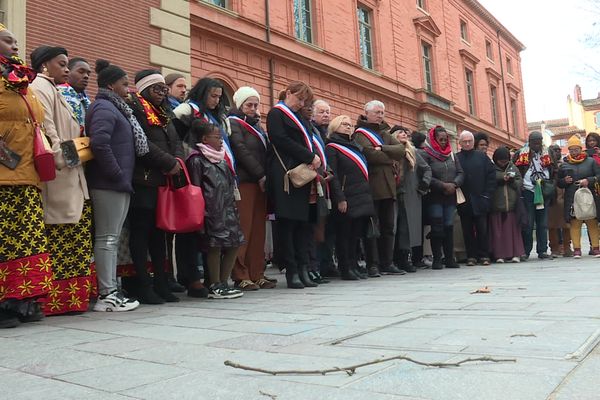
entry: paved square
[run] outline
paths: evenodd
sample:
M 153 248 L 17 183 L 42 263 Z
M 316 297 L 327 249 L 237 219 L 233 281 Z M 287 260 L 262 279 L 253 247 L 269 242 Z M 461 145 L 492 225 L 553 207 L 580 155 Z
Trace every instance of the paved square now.
M 82 315 L 51 317 L 39 322 L 0 332 L 0 399 L 22 400 L 27 399 L 251 399 L 264 400 L 361 399 L 378 400 L 521 399 L 600 400 L 600 346 L 596 347 L 600 338 L 600 259 L 585 258 L 578 260 L 561 258 L 551 261 L 471 267 L 438 271 L 424 270 L 404 276 L 389 276 L 357 282 L 334 281 L 330 284 L 303 290 L 284 290 L 283 275 L 268 271 L 280 280 L 279 289 L 246 293 L 242 299 L 226 300 L 189 299 L 183 295 L 180 303 L 157 306 L 143 306 L 130 313 L 87 313 Z M 352 365 L 402 353 L 425 362 L 454 362 L 470 357 L 516 358 L 517 363 L 474 363 L 455 368 L 438 369 L 400 361 L 377 364 L 358 369 L 355 374 L 269 376 L 224 366 L 224 360 L 266 369 L 321 369 Z M 469 294 L 484 285 L 492 289 L 490 294 Z

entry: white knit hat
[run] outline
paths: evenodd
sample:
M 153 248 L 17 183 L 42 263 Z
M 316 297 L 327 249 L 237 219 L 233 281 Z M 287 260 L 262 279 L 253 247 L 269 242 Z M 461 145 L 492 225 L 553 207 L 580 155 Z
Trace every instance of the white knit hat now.
M 237 108 L 241 108 L 242 104 L 250 97 L 256 97 L 260 100 L 260 96 L 256 89 L 248 86 L 243 86 L 236 91 L 233 96 L 233 100 Z

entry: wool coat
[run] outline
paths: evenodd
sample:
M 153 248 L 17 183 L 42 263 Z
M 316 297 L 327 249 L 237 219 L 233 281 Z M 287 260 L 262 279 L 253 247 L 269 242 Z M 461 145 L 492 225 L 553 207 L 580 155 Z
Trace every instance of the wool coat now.
M 496 175 L 494 165 L 487 155 L 482 152 L 475 150 L 463 151 L 457 153 L 456 157 L 462 168 L 464 175 L 464 181 L 461 186 L 466 202 L 458 206 L 458 211 L 460 215 L 468 215 L 479 216 L 486 215 L 489 211 L 491 207 L 491 200 L 495 190 L 496 184 Z
M 432 175 L 430 186 L 430 191 L 426 198 L 426 202 L 433 204 L 456 204 L 456 194 L 448 195 L 443 192 L 443 183 L 454 183 L 456 187 L 461 187 L 464 181 L 464 176 L 462 168 L 456 156 L 449 156 L 444 160 L 440 160 L 434 157 L 425 151 L 420 153 L 423 157 L 426 163 L 430 166 Z
M 246 129 L 241 123 L 234 119 L 229 119 L 229 123 L 231 131 L 230 142 L 231 146 L 236 162 L 236 171 L 239 183 L 256 183 L 265 176 L 266 158 L 266 147 L 261 139 Z M 232 110 L 229 116 L 235 116 L 244 120 L 250 125 L 259 130 L 261 129 L 259 118 L 251 118 L 247 117 L 241 112 L 237 110 Z
M 56 179 L 42 184 L 42 194 L 44 209 L 44 219 L 46 224 L 71 224 L 78 223 L 81 218 L 85 199 L 89 199 L 87 183 L 82 164 L 71 168 L 67 167 L 60 146 L 62 142 L 80 137 L 81 133 L 79 123 L 74 115 L 73 111 L 54 83 L 53 79 L 39 73 L 30 86 L 35 92 L 45 111 L 45 116 L 43 122 L 45 131 L 51 145 L 57 170 Z
M 364 134 L 359 131 L 355 133 L 353 137 L 363 148 L 363 152 L 368 162 L 370 176 L 369 181 L 374 200 L 392 199 L 396 199 L 396 176 L 398 172 L 398 168 L 397 161 L 402 160 L 405 154 L 405 147 L 393 137 L 389 132 L 389 125 L 385 122 L 378 124 L 367 123 L 365 116 L 360 116 L 356 124 L 356 128 L 365 128 L 378 134 L 384 142 L 380 150 L 375 150 L 375 146 Z
M 284 176 L 286 171 L 294 168 L 302 163 L 307 164 L 311 163 L 316 153 L 305 144 L 303 133 L 297 125 L 278 108 L 272 108 L 267 115 L 267 129 L 271 143 L 267 156 L 267 192 L 276 217 L 305 222 L 309 222 L 309 199 L 311 191 L 311 183 L 296 189 L 290 182 L 288 194 L 284 190 Z M 275 149 L 281 158 L 283 166 L 275 153 Z
M 347 210 L 346 215 L 351 218 L 355 218 L 371 216 L 375 214 L 373 199 L 371 194 L 369 182 L 357 164 L 337 149 L 331 146 L 326 146 L 325 152 L 331 169 L 335 177 L 330 183 L 332 198 L 332 208 L 337 209 L 338 202 L 347 201 Z M 362 154 L 362 147 L 355 141 L 349 139 L 347 135 L 332 134 L 327 143 L 333 143 L 348 147 L 357 152 Z

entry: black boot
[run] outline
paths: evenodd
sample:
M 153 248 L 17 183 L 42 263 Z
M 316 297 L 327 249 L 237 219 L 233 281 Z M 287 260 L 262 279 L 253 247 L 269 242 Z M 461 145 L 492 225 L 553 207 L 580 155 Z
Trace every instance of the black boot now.
M 368 274 L 366 270 L 364 269 L 363 269 L 357 265 L 355 265 L 350 267 L 350 271 L 356 275 L 359 279 L 366 279 L 368 278 Z
M 307 266 L 303 265 L 305 266 L 299 266 L 298 271 L 299 269 L 298 273 L 300 280 L 305 287 L 316 287 L 319 285 L 318 284 L 312 281 L 309 276 Z
M 409 258 L 409 252 L 406 250 L 400 250 L 399 255 L 399 262 L 398 267 L 403 270 L 407 272 L 412 273 L 416 272 L 416 268 L 411 262 Z
M 432 269 L 436 270 L 440 270 L 444 267 L 442 263 L 442 239 L 438 237 L 432 237 L 431 240 L 431 245 L 433 256 L 433 260 Z
M 443 251 L 444 249 L 445 264 L 446 268 L 460 268 L 459 264 L 455 261 L 454 252 L 453 229 L 452 225 L 451 227 L 444 227 Z
M 341 279 L 344 280 L 359 280 L 360 278 L 347 266 L 340 266 L 341 275 Z
M 154 275 L 154 290 L 157 295 L 167 302 L 178 302 L 181 300 L 170 291 L 169 284 L 168 284 L 166 275 Z
M 132 283 L 130 292 L 135 296 L 140 303 L 145 304 L 164 304 L 165 300 L 157 294 L 154 290 L 150 276 L 146 270 L 145 265 L 143 267 L 135 265 L 136 276 Z
M 295 267 L 294 269 L 290 268 L 286 268 L 286 275 L 287 287 L 291 289 L 304 289 L 304 285 L 300 279 L 298 274 L 295 270 Z

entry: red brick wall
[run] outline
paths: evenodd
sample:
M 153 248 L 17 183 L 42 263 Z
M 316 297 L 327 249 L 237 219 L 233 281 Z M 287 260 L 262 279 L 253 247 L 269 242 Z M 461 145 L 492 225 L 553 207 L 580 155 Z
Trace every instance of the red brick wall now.
M 317 95 L 332 103 L 334 114 L 347 113 L 354 117 L 360 113 L 364 102 L 376 98 L 386 102 L 389 123 L 401 123 L 416 129 L 424 96 L 418 92 L 423 88 L 422 64 L 420 43 L 413 20 L 428 16 L 416 8 L 415 0 L 362 0 L 358 3 L 372 9 L 372 16 L 375 71 L 367 71 L 359 65 L 357 22 L 354 1 L 349 5 L 347 0 L 313 0 L 314 47 L 294 39 L 292 6 L 290 1 L 270 1 L 271 45 L 264 44 L 264 1 L 254 2 L 252 7 L 234 2 L 233 10 L 240 15 L 236 17 L 199 2 L 191 2 L 192 26 L 192 77 L 198 78 L 206 74 L 224 78 L 234 88 L 247 84 L 256 86 L 263 96 L 264 112 L 268 104 L 268 60 L 271 56 L 275 62 L 275 90 L 279 90 L 290 80 L 301 79 L 310 83 Z M 492 126 L 491 105 L 487 68 L 501 74 L 496 30 L 460 0 L 448 0 L 443 2 L 428 1 L 428 14 L 442 33 L 434 39 L 434 63 L 435 93 L 454 103 L 453 121 L 459 129 L 490 131 L 493 141 L 506 142 L 511 141 L 506 132 L 506 122 L 502 82 L 498 86 L 499 129 Z M 469 116 L 465 90 L 464 64 L 459 52 L 463 48 L 480 60 L 474 68 L 477 109 L 475 116 Z M 522 136 L 526 124 L 518 49 L 505 40 L 501 40 L 503 60 L 508 52 L 513 60 L 514 76 L 505 78 L 518 88 L 520 131 Z M 460 39 L 460 17 L 469 24 L 470 38 L 468 45 Z M 489 61 L 486 56 L 485 38 L 493 43 L 494 61 Z M 507 90 L 507 106 L 511 105 Z
M 133 85 L 133 77 L 138 70 L 152 67 L 149 61 L 149 50 L 150 44 L 160 45 L 160 30 L 150 26 L 150 7 L 160 7 L 160 0 L 107 0 L 91 2 L 72 2 L 61 0 L 28 0 L 26 25 L 27 35 L 27 60 L 33 49 L 41 45 L 59 45 L 67 48 L 70 57 L 85 57 L 94 68 L 95 59 L 104 58 L 121 67 L 129 74 L 131 85 Z M 91 80 L 91 91 L 94 91 L 96 81 L 94 73 Z

